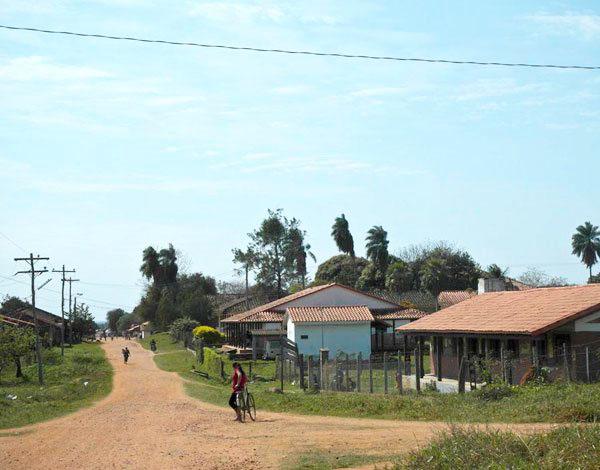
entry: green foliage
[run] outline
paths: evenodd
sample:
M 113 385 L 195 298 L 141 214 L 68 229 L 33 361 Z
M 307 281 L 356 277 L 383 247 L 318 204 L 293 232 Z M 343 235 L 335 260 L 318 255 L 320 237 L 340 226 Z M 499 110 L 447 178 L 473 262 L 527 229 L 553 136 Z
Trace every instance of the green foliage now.
M 176 301 L 176 292 L 174 287 L 164 287 L 161 293 L 161 297 L 156 310 L 156 323 L 161 328 L 165 328 L 173 322 L 179 316 L 179 310 Z
M 389 263 L 389 255 L 388 248 L 389 242 L 387 238 L 387 231 L 384 230 L 382 226 L 373 226 L 367 233 L 366 242 L 366 253 L 367 257 L 376 267 L 381 273 L 385 273 Z
M 508 268 L 504 269 L 503 269 L 498 265 L 494 263 L 494 264 L 489 265 L 486 270 L 489 277 L 497 279 L 503 279 L 506 275 L 508 271 Z
M 140 324 L 141 320 L 137 312 L 127 313 L 119 318 L 117 322 L 117 331 L 121 333 L 127 330 L 136 324 Z
M 169 244 L 168 248 L 162 249 L 158 252 L 151 246 L 147 247 L 143 252 L 143 262 L 140 268 L 140 272 L 148 279 L 152 279 L 154 283 L 162 287 L 174 283 L 176 280 L 178 271 L 177 258 L 177 254 L 172 244 Z
M 126 315 L 126 312 L 122 309 L 119 308 L 108 311 L 106 315 L 106 319 L 108 327 L 111 331 L 115 332 L 119 331 L 117 324 L 119 320 L 122 316 Z
M 17 310 L 30 306 L 28 302 L 24 301 L 17 297 L 13 296 L 6 295 L 3 299 L 0 308 L 0 314 L 7 315 Z
M 352 258 L 349 254 L 335 255 L 319 265 L 315 277 L 314 284 L 317 285 L 335 282 L 352 287 L 356 287 L 357 283 L 362 271 L 369 263 L 366 259 L 359 257 Z
M 71 328 L 73 340 L 78 343 L 82 341 L 86 337 L 92 336 L 96 329 L 96 323 L 95 323 L 87 305 L 82 303 L 76 307 L 72 313 L 71 322 Z
M 226 378 L 221 376 L 221 361 L 224 359 L 212 349 L 205 347 L 203 356 L 204 360 L 200 366 L 200 370 L 207 373 L 211 379 L 222 381 Z
M 217 330 L 209 326 L 198 326 L 193 329 L 193 334 L 196 339 L 203 340 L 205 345 L 217 345 L 222 343 L 225 339 L 225 335 L 221 333 Z
M 331 234 L 339 250 L 343 253 L 350 256 L 351 258 L 355 258 L 354 243 L 353 238 L 349 229 L 349 224 L 343 213 L 341 216 L 335 218 Z
M 22 377 L 21 362 L 21 358 L 32 351 L 35 341 L 35 336 L 32 329 L 28 328 L 21 328 L 6 324 L 1 324 L 0 329 L 0 370 L 11 363 L 15 363 L 15 373 L 17 377 Z
M 30 383 L 22 379 L 16 379 L 10 382 L 4 381 L 0 384 L 0 429 L 23 426 L 57 417 L 91 404 L 109 393 L 111 389 L 112 377 L 112 369 L 106 358 L 102 349 L 98 344 L 83 343 L 67 349 L 63 360 L 58 350 L 45 351 L 45 385 L 41 387 L 36 383 Z M 25 375 L 35 375 L 36 364 L 24 368 Z M 14 401 L 6 398 L 8 394 L 18 396 Z M 46 362 L 47 357 L 53 357 L 53 361 Z
M 472 393 L 480 399 L 486 401 L 496 401 L 512 396 L 514 390 L 511 386 L 501 383 L 491 383 L 484 386 L 480 389 Z
M 448 269 L 445 260 L 440 258 L 429 258 L 424 264 L 420 271 L 421 287 L 428 292 L 435 296 L 439 295 L 448 284 Z
M 369 262 L 363 270 L 360 275 L 356 283 L 356 288 L 365 291 L 370 291 L 384 289 L 385 285 L 385 275 L 373 262 Z
M 502 431 L 481 431 L 455 428 L 441 436 L 438 440 L 424 448 L 413 452 L 393 468 L 400 469 L 479 469 L 483 468 L 506 469 L 525 469 L 534 468 L 555 469 L 596 468 L 600 458 L 600 426 L 590 426 L 588 427 L 563 427 L 547 433 L 521 437 L 514 433 Z
M 386 290 L 393 292 L 402 292 L 412 290 L 413 280 L 412 273 L 408 264 L 401 260 L 396 260 L 390 264 L 386 272 L 385 285 Z
M 196 328 L 201 324 L 194 320 L 189 317 L 184 317 L 176 319 L 170 326 L 169 333 L 174 341 L 183 341 L 186 336 L 191 333 Z
M 600 255 L 600 232 L 597 227 L 589 222 L 585 222 L 585 224 L 577 227 L 576 232 L 572 237 L 572 254 L 580 257 L 582 262 L 589 268 L 589 276 L 592 277 L 592 266 L 596 264 Z
M 157 351 L 161 353 L 165 352 L 169 352 L 181 350 L 184 350 L 183 343 L 173 340 L 170 334 L 166 332 L 162 332 L 147 336 L 146 338 L 139 340 L 140 344 L 146 349 L 150 350 L 150 343 L 153 339 L 157 346 Z

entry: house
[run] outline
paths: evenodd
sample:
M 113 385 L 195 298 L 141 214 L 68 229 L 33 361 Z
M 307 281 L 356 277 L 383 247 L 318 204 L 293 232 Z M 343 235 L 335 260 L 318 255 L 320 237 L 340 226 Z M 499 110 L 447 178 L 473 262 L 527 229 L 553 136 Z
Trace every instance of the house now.
M 46 337 L 47 345 L 59 345 L 61 341 L 61 333 L 63 322 L 61 317 L 36 307 L 35 310 L 38 322 L 40 334 Z M 4 315 L 4 322 L 8 323 L 12 321 L 13 324 L 17 324 L 21 326 L 27 326 L 34 323 L 34 316 L 32 306 L 28 306 L 13 311 Z
M 546 366 L 574 378 L 586 380 L 600 380 L 600 319 L 600 283 L 591 285 L 490 292 L 481 294 L 397 328 L 397 332 L 419 341 L 428 340 L 430 345 L 432 367 L 439 381 L 443 378 L 458 378 L 461 359 L 466 358 L 502 360 L 502 364 L 510 363 L 509 380 L 516 384 L 535 366 Z
M 359 291 L 350 287 L 335 283 L 331 283 L 306 289 L 244 312 L 227 317 L 220 322 L 228 343 L 241 348 L 248 347 L 259 348 L 267 341 L 285 336 L 296 343 L 300 352 L 305 351 L 316 354 L 314 345 L 329 349 L 333 353 L 343 347 L 347 353 L 361 352 L 368 354 L 387 348 L 398 350 L 400 342 L 396 345 L 395 327 L 426 315 L 426 313 L 405 308 L 395 303 L 375 295 Z M 307 333 L 311 330 L 320 332 L 315 338 L 315 333 Z M 309 310 L 293 310 L 300 308 Z

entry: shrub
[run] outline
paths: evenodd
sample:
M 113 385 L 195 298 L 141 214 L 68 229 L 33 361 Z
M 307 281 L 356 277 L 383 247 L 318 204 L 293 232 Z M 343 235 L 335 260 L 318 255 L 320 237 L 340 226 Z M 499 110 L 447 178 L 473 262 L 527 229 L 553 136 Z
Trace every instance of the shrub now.
M 496 401 L 511 396 L 514 392 L 513 388 L 505 384 L 499 383 L 492 383 L 484 386 L 479 390 L 473 393 L 482 400 L 487 401 Z
M 169 333 L 174 341 L 182 341 L 186 338 L 187 334 L 192 332 L 196 328 L 200 325 L 197 321 L 193 320 L 189 317 L 183 317 L 175 320 L 170 326 Z
M 201 366 L 201 370 L 209 374 L 209 377 L 213 379 L 225 379 L 221 375 L 221 365 L 222 359 L 216 352 L 209 348 L 203 348 L 203 356 L 204 360 Z
M 205 326 L 198 326 L 193 329 L 193 334 L 195 338 L 203 341 L 205 345 L 217 345 L 222 343 L 225 339 L 225 335 L 221 333 L 213 327 Z

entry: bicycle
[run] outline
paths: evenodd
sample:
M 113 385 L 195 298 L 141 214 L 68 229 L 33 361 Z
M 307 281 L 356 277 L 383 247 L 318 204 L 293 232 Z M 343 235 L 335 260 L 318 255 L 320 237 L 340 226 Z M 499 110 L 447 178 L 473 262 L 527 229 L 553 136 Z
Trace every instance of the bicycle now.
M 256 421 L 256 410 L 255 403 L 253 395 L 249 392 L 246 386 L 242 391 L 237 393 L 237 405 L 240 410 L 241 414 L 241 421 L 245 423 L 246 416 L 246 412 L 252 421 Z

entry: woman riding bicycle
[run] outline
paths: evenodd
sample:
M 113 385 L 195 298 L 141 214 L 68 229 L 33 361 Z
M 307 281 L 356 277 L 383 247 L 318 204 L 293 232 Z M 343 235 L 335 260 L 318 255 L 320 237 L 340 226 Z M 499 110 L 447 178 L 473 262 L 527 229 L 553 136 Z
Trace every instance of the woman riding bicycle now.
M 234 371 L 232 377 L 232 393 L 229 400 L 229 404 L 234 410 L 236 414 L 235 421 L 242 421 L 241 412 L 238 406 L 237 402 L 237 398 L 238 394 L 242 392 L 247 382 L 247 377 L 241 366 L 238 362 L 234 362 L 233 367 Z

